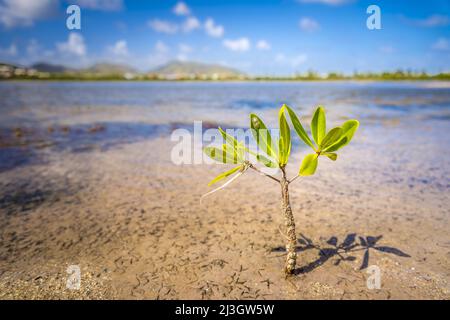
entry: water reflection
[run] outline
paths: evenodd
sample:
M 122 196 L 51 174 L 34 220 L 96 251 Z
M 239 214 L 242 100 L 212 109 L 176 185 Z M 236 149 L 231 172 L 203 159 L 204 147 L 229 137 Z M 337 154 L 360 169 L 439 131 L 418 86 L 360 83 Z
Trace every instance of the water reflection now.
M 342 122 L 341 114 L 360 119 L 361 125 L 361 138 L 355 140 L 355 144 L 367 149 L 367 142 L 384 144 L 383 135 L 397 143 L 411 144 L 412 149 L 419 141 L 430 149 L 450 147 L 447 136 L 450 107 L 450 88 L 425 85 L 421 83 L 343 83 L 339 82 L 299 83 L 294 82 L 228 83 L 217 83 L 185 82 L 181 83 L 151 82 L 1 82 L 0 87 L 1 102 L 0 107 L 0 170 L 5 170 L 35 162 L 44 161 L 38 150 L 82 152 L 93 150 L 103 150 L 123 144 L 168 134 L 176 128 L 192 129 L 194 120 L 203 120 L 211 127 L 218 126 L 248 128 L 248 112 L 256 112 L 265 120 L 269 127 L 277 127 L 277 108 L 283 103 L 289 104 L 299 112 L 303 121 L 307 123 L 314 107 L 318 104 L 326 105 L 329 126 Z M 420 127 L 425 136 L 412 129 Z

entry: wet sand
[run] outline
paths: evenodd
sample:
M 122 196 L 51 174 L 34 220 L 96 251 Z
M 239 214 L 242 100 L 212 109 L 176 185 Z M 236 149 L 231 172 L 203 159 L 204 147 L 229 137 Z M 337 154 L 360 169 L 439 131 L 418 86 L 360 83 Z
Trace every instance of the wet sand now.
M 396 183 L 396 172 L 402 175 L 414 170 L 421 160 L 404 164 L 403 168 L 387 165 L 380 159 L 375 147 L 368 146 L 362 150 L 356 145 L 343 150 L 337 163 L 322 159 L 315 177 L 298 179 L 291 187 L 291 200 L 299 238 L 297 275 L 286 279 L 282 272 L 284 260 L 284 239 L 279 231 L 283 222 L 279 207 L 280 190 L 276 183 L 250 171 L 228 188 L 207 198 L 200 206 L 199 197 L 208 191 L 207 182 L 225 168 L 220 165 L 173 165 L 170 161 L 171 144 L 168 137 L 160 137 L 111 149 L 77 153 L 68 152 L 54 155 L 49 164 L 33 164 L 0 173 L 1 201 L 0 298 L 51 299 L 77 298 L 182 299 L 449 299 L 450 251 L 448 209 L 449 197 L 448 186 L 418 181 Z M 69 264 L 81 267 L 81 290 L 66 289 L 67 271 Z M 381 290 L 368 290 L 366 283 L 368 266 L 377 265 L 381 271 Z M 394 143 L 382 151 L 395 161 L 394 148 L 400 156 L 404 150 Z M 301 154 L 296 154 L 291 160 L 290 174 L 295 175 Z
M 0 83 L 2 97 L 0 125 L 0 299 L 106 299 L 110 298 L 149 299 L 450 299 L 450 160 L 445 153 L 450 147 L 449 120 L 450 90 L 443 88 L 429 88 L 397 83 L 363 84 L 277 84 L 101 83 Z M 344 115 L 360 119 L 361 126 L 352 143 L 339 151 L 339 160 L 320 159 L 317 173 L 312 177 L 297 179 L 290 187 L 291 204 L 297 226 L 298 246 L 298 268 L 295 275 L 286 279 L 282 271 L 285 259 L 282 215 L 280 211 L 280 187 L 273 181 L 249 171 L 227 188 L 208 197 L 200 205 L 200 196 L 211 190 L 206 183 L 229 167 L 221 165 L 174 165 L 170 158 L 172 146 L 168 135 L 176 128 L 192 128 L 194 120 L 208 121 L 206 128 L 218 126 L 244 128 L 248 125 L 248 112 L 257 112 L 271 128 L 276 126 L 279 101 L 291 102 L 307 122 L 318 100 L 325 105 L 330 126 L 341 123 Z M 294 136 L 293 154 L 288 165 L 289 177 L 294 176 L 306 151 Z M 78 265 L 81 271 L 80 290 L 70 290 L 65 286 L 69 277 L 67 267 Z M 381 270 L 381 289 L 368 289 L 367 282 L 372 265 Z

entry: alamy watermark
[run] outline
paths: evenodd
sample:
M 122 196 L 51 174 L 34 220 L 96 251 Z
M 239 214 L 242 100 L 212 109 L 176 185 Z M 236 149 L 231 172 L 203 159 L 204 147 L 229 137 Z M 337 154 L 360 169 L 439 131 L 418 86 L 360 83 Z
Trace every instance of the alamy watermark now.
M 379 6 L 375 5 L 371 5 L 367 7 L 366 13 L 371 15 L 366 19 L 366 25 L 369 30 L 379 30 L 382 28 L 381 25 L 381 10 Z
M 77 265 L 69 265 L 66 271 L 69 275 L 67 280 L 66 283 L 66 288 L 70 290 L 79 290 L 81 286 L 81 270 L 79 266 Z
M 217 129 L 208 129 L 204 130 L 202 121 L 194 121 L 193 132 L 183 128 L 175 129 L 170 136 L 170 140 L 175 143 L 171 151 L 171 162 L 177 165 L 188 164 L 213 164 L 219 162 L 229 164 L 233 164 L 237 163 L 235 149 L 241 150 L 246 152 L 242 152 L 244 159 L 251 162 L 256 162 L 256 154 L 260 154 L 257 141 L 252 137 L 256 136 L 251 131 L 255 129 L 224 129 L 225 133 L 241 142 L 236 146 L 231 146 L 229 141 L 227 141 Z M 279 129 L 269 129 L 267 130 L 259 130 L 258 136 L 262 139 L 270 142 L 271 147 L 275 150 L 279 147 L 277 145 L 279 134 Z M 203 152 L 205 146 L 212 149 L 217 148 L 213 156 L 214 160 L 208 155 Z M 278 169 L 264 167 L 263 170 L 270 174 L 275 174 Z
M 378 266 L 374 265 L 372 265 L 367 268 L 366 274 L 370 274 L 369 275 L 366 281 L 367 288 L 370 290 L 379 289 L 381 289 L 381 270 Z
M 71 5 L 67 7 L 66 12 L 69 15 L 66 20 L 66 27 L 70 30 L 81 30 L 81 10 L 79 6 L 77 5 Z

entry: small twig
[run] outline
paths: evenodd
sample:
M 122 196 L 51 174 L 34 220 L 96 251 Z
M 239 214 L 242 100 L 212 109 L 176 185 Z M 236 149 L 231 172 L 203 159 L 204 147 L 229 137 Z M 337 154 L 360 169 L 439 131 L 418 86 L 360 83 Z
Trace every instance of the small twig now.
M 200 200 L 200 204 L 202 204 L 203 199 L 207 196 L 208 196 L 220 190 L 225 188 L 226 187 L 230 184 L 245 172 L 246 168 L 242 168 L 244 169 L 241 171 L 224 184 L 217 188 L 201 196 Z
M 252 164 L 250 162 L 249 167 L 252 169 L 256 171 L 262 175 L 266 176 L 279 183 L 280 183 L 280 180 L 270 175 L 263 172 L 256 167 Z
M 278 230 L 282 236 L 288 240 L 289 240 L 289 237 L 282 232 L 279 226 L 278 229 Z
M 298 178 L 301 176 L 299 175 L 296 176 L 292 179 L 288 181 L 289 184 L 293 182 Z

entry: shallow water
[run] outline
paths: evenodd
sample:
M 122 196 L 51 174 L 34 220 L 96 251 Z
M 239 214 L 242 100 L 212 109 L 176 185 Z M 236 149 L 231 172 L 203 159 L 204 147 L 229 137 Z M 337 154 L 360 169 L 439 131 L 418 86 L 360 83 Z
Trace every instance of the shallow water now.
M 16 167 L 46 161 L 47 152 L 88 152 L 92 150 L 103 150 L 132 142 L 168 134 L 176 128 L 192 129 L 194 120 L 202 120 L 205 128 L 221 125 L 227 127 L 248 127 L 248 113 L 256 112 L 272 127 L 276 126 L 277 108 L 285 102 L 298 111 L 307 123 L 316 105 L 325 105 L 330 126 L 340 124 L 343 115 L 361 120 L 361 134 L 354 140 L 357 147 L 375 154 L 386 144 L 402 144 L 402 150 L 410 150 L 411 155 L 424 152 L 429 156 L 431 167 L 438 167 L 444 177 L 448 176 L 449 162 L 444 155 L 450 146 L 449 130 L 450 126 L 450 88 L 422 82 L 412 83 L 326 82 L 306 83 L 284 82 L 234 82 L 230 83 L 172 82 L 0 82 L 0 89 L 0 171 L 10 170 Z M 411 161 L 406 154 L 399 160 L 404 162 Z M 445 177 L 441 184 L 446 186 Z
M 0 109 L 2 115 L 0 122 L 1 127 L 14 125 L 37 126 L 58 123 L 83 123 L 108 121 L 112 117 L 127 123 L 132 118 L 137 122 L 160 124 L 198 120 L 247 124 L 247 117 L 242 119 L 238 116 L 252 111 L 271 114 L 284 102 L 307 116 L 317 103 L 326 106 L 328 111 L 334 112 L 343 107 L 350 109 L 350 114 L 339 111 L 339 113 L 360 118 L 396 119 L 414 116 L 423 119 L 437 119 L 448 120 L 450 113 L 450 88 L 430 86 L 425 83 L 374 83 L 330 82 L 305 83 L 285 82 L 237 83 L 165 82 L 1 82 L 0 87 L 1 102 Z

